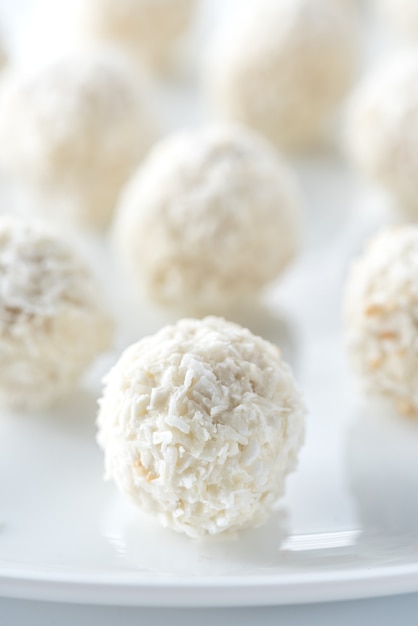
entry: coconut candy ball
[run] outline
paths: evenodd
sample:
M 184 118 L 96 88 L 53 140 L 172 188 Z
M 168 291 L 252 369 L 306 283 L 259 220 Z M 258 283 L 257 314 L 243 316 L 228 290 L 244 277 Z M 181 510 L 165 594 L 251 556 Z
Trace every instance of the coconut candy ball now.
M 279 274 L 293 256 L 297 247 L 299 201 L 291 174 L 272 147 L 251 132 L 235 126 L 205 128 L 197 131 L 178 132 L 158 144 L 135 176 L 117 212 L 114 233 L 116 250 L 138 285 L 151 299 L 160 304 L 189 311 L 210 312 L 224 310 L 229 304 L 253 297 L 266 284 Z
M 216 534 L 229 530 L 262 523 L 276 500 L 283 495 L 286 475 L 295 468 L 298 453 L 304 438 L 304 407 L 290 369 L 282 360 L 278 348 L 237 325 L 216 317 L 202 319 L 184 319 L 129 347 L 106 377 L 98 418 L 99 442 L 105 453 L 106 476 L 145 511 L 157 517 L 162 525 L 193 537 Z
M 155 136 L 153 119 L 146 100 L 146 93 L 137 73 L 127 59 L 112 50 L 91 50 L 56 62 L 52 65 L 30 74 L 18 75 L 11 73 L 0 94 L 0 160 L 4 168 L 13 174 L 20 183 L 25 183 L 38 196 L 40 208 L 56 219 L 68 221 L 79 226 L 101 228 L 107 225 L 122 187 L 150 146 Z
M 329 129 L 338 106 L 351 85 L 357 64 L 359 42 L 354 9 L 347 4 L 333 0 L 262 0 L 250 4 L 235 22 L 224 28 L 221 36 L 216 37 L 209 52 L 206 75 L 207 90 L 215 108 L 224 117 L 246 124 L 262 134 L 282 149 L 291 150 L 305 149 L 321 141 Z
M 412 37 L 416 38 L 418 35 L 418 3 L 414 0 L 375 0 L 375 3 L 379 12 L 388 24 L 392 27 L 394 26 L 398 31 Z
M 418 52 L 408 52 L 381 67 L 361 83 L 353 95 L 348 112 L 346 134 L 347 149 L 353 161 L 364 174 L 381 185 L 392 197 L 399 210 L 414 218 L 418 218 L 418 197 L 416 183 L 418 172 Z
M 7 63 L 8 58 L 7 55 L 5 48 L 3 44 L 2 37 L 0 37 L 0 70 L 1 72 Z
M 362 257 L 354 262 L 349 274 L 345 298 L 345 314 L 347 345 L 353 366 L 363 380 L 367 389 L 375 395 L 387 396 L 402 415 L 418 416 L 418 292 L 417 288 L 418 266 L 418 227 L 410 225 L 387 230 L 374 237 Z
M 113 326 L 100 299 L 100 290 L 85 264 L 68 244 L 41 222 L 29 222 L 10 217 L 0 216 L 0 403 L 13 407 L 33 409 L 51 405 L 73 390 L 85 369 L 97 355 L 109 347 Z
M 78 0 L 78 19 L 79 27 L 83 35 L 91 39 L 105 42 L 109 41 L 122 47 L 141 63 L 153 69 L 160 70 L 165 69 L 170 61 L 179 39 L 185 32 L 191 19 L 195 0 Z

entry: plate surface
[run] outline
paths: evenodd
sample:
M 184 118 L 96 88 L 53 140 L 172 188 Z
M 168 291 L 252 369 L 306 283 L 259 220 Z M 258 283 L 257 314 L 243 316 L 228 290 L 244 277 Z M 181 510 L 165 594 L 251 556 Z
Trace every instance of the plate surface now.
M 102 483 L 102 456 L 95 443 L 96 398 L 100 392 L 100 376 L 125 344 L 157 329 L 167 318 L 148 307 L 136 308 L 125 293 L 115 294 L 122 282 L 106 264 L 107 253 L 101 242 L 90 242 L 93 260 L 106 282 L 121 328 L 117 351 L 99 365 L 82 390 L 62 409 L 39 415 L 0 415 L 0 595 L 35 599 L 117 604 L 172 606 L 236 606 L 320 601 L 418 591 L 418 425 L 398 418 L 384 407 L 362 399 L 346 364 L 341 329 L 341 296 L 349 259 L 360 250 L 363 238 L 385 219 L 379 200 L 362 189 L 344 165 L 330 155 L 295 163 L 306 199 L 304 252 L 284 278 L 267 293 L 263 305 L 230 314 L 232 318 L 278 344 L 292 365 L 309 409 L 307 439 L 297 472 L 289 478 L 287 494 L 264 527 L 200 543 L 161 529 L 117 495 L 115 487 Z M 171 118 L 198 121 L 199 115 L 187 94 L 173 92 L 168 100 Z M 9 4 L 10 15 L 15 14 L 19 2 Z
M 348 260 L 380 217 L 371 200 L 361 192 L 343 166 L 330 158 L 297 164 L 307 198 L 305 251 L 286 276 L 266 294 L 265 304 L 235 313 L 233 318 L 280 345 L 292 365 L 309 409 L 307 439 L 297 472 L 289 478 L 287 495 L 265 526 L 229 537 L 197 542 L 158 527 L 121 498 L 113 486 L 102 482 L 102 456 L 95 443 L 96 399 L 100 391 L 100 376 L 124 344 L 159 327 L 164 320 L 147 307 L 139 315 L 123 294 L 116 298 L 121 329 L 117 351 L 98 366 L 86 386 L 61 409 L 38 415 L 3 414 L 0 423 L 0 595 L 39 599 L 148 605 L 249 605 L 330 600 L 418 590 L 418 426 L 391 414 L 386 407 L 363 400 L 351 376 L 345 359 L 340 322 L 341 294 Z M 110 275 L 103 262 L 104 252 L 96 245 L 96 260 L 105 277 Z

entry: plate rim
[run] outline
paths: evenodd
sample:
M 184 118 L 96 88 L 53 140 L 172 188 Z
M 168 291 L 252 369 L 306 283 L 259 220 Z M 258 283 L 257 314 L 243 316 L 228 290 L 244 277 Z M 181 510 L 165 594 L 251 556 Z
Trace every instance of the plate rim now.
M 72 574 L 58 572 L 50 573 L 40 572 L 29 575 L 23 571 L 0 575 L 0 597 L 27 600 L 103 605 L 172 608 L 278 606 L 282 605 L 315 603 L 372 598 L 418 592 L 418 563 L 375 567 L 352 568 L 346 570 L 273 575 L 261 575 L 201 577 L 183 576 L 173 580 L 172 576 L 159 576 L 154 579 L 138 581 L 137 573 L 123 573 L 117 577 L 95 572 Z

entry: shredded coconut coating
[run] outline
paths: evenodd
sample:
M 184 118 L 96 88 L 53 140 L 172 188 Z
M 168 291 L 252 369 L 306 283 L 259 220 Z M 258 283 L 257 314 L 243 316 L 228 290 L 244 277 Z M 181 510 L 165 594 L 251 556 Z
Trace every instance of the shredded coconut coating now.
M 21 221 L 15 218 L 1 216 L 0 221 L 0 403 L 11 407 L 38 408 L 50 405 L 61 399 L 74 388 L 85 369 L 96 356 L 109 347 L 113 326 L 100 301 L 99 290 L 88 269 L 73 250 L 63 240 L 41 223 Z
M 394 27 L 401 33 L 403 33 L 410 37 L 415 38 L 418 36 L 418 3 L 414 0 L 374 0 L 375 3 L 379 12 L 390 27 Z
M 290 369 L 281 359 L 279 349 L 237 325 L 216 317 L 209 317 L 202 320 L 184 319 L 129 347 L 105 379 L 106 386 L 100 403 L 98 440 L 105 453 L 106 477 L 111 479 L 145 511 L 158 517 L 162 525 L 194 537 L 214 534 L 263 522 L 272 506 L 284 492 L 286 474 L 295 469 L 298 453 L 304 438 L 304 408 Z
M 79 27 L 83 35 L 94 40 L 103 41 L 109 41 L 125 48 L 135 59 L 156 70 L 162 70 L 166 68 L 178 40 L 187 29 L 195 2 L 191 0 L 79 0 Z
M 122 187 L 155 138 L 154 124 L 146 99 L 146 94 L 138 73 L 123 56 L 112 50 L 87 50 L 82 54 L 61 60 L 34 73 L 20 75 L 11 71 L 0 93 L 0 160 L 3 166 L 21 182 L 26 183 L 40 198 L 39 207 L 56 219 L 69 221 L 80 226 L 103 228 L 109 221 Z
M 224 306 L 253 296 L 258 290 L 278 275 L 294 255 L 298 240 L 299 200 L 291 174 L 271 146 L 251 132 L 235 126 L 221 126 L 190 132 L 180 132 L 162 141 L 152 152 L 145 164 L 140 168 L 119 208 L 114 229 L 114 237 L 117 251 L 139 286 L 155 302 L 189 311 L 209 313 L 225 310 Z
M 416 174 L 418 170 L 418 52 L 408 52 L 385 64 L 362 82 L 353 95 L 348 111 L 346 139 L 349 154 L 360 170 L 377 182 L 392 196 L 400 210 L 414 217 L 418 216 L 418 197 L 416 185 Z
M 354 367 L 361 376 L 368 390 L 375 394 L 387 396 L 404 415 L 418 416 L 418 292 L 417 288 L 418 266 L 418 226 L 403 226 L 383 232 L 372 239 L 364 255 L 353 263 L 349 275 L 345 298 L 345 314 L 347 345 Z
M 305 149 L 320 141 L 327 132 L 337 108 L 351 85 L 358 63 L 358 26 L 353 7 L 341 1 L 329 0 L 262 0 L 250 4 L 249 8 L 215 40 L 209 53 L 206 72 L 207 91 L 216 109 L 226 118 L 246 124 L 261 133 L 282 149 L 291 150 Z

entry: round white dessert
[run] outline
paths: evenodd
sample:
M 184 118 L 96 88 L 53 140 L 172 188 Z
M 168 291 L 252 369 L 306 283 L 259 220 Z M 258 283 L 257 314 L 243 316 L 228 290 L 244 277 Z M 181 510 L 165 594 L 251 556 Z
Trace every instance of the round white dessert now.
M 8 60 L 8 58 L 5 47 L 4 46 L 1 37 L 0 42 L 0 71 L 2 71 L 6 65 Z
M 142 64 L 156 70 L 163 70 L 169 65 L 179 39 L 186 30 L 189 24 L 195 2 L 191 0 L 78 0 L 77 15 L 78 25 L 82 35 L 93 40 L 112 42 L 122 47 Z
M 0 92 L 0 161 L 3 168 L 24 184 L 37 196 L 39 208 L 55 219 L 68 221 L 80 226 L 103 228 L 108 224 L 122 187 L 155 138 L 154 124 L 147 100 L 147 95 L 137 72 L 127 59 L 115 51 L 102 49 L 88 51 L 56 62 L 50 66 L 22 75 L 11 72 L 5 79 Z
M 107 349 L 111 341 L 113 326 L 101 301 L 99 287 L 79 255 L 61 238 L 40 222 L 29 222 L 2 215 L 0 219 L 0 403 L 13 407 L 32 409 L 50 405 L 61 399 L 74 389 L 86 368 L 99 353 Z
M 403 33 L 410 37 L 415 38 L 418 36 L 418 3 L 414 0 L 375 0 L 375 3 L 379 12 L 389 27 L 393 28 L 394 27 L 401 33 Z
M 189 132 L 179 132 L 158 144 L 135 176 L 118 210 L 114 227 L 114 237 L 117 251 L 138 285 L 155 302 L 193 312 L 218 312 L 245 298 L 252 298 L 265 285 L 279 274 L 296 252 L 298 238 L 299 198 L 290 172 L 271 146 L 251 132 L 235 126 L 220 126 Z
M 304 438 L 304 407 L 289 367 L 283 362 L 277 347 L 237 325 L 216 317 L 201 319 L 184 319 L 129 347 L 107 376 L 98 419 L 98 440 L 105 453 L 106 476 L 145 511 L 158 517 L 162 525 L 194 537 L 217 534 L 225 531 L 262 523 L 279 497 L 283 495 L 286 475 L 295 468 L 298 454 Z
M 347 347 L 354 367 L 361 377 L 367 389 L 374 394 L 389 398 L 402 414 L 414 416 L 418 415 L 418 291 L 417 287 L 418 267 L 418 227 L 410 225 L 384 231 L 373 238 L 362 257 L 354 262 L 349 273 L 345 297 L 345 318 Z
M 250 5 L 236 21 L 224 28 L 215 38 L 209 51 L 205 78 L 208 95 L 216 110 L 224 117 L 246 124 L 261 133 L 282 149 L 305 149 L 321 141 L 330 129 L 336 110 L 351 85 L 357 65 L 359 44 L 358 25 L 354 9 L 344 2 L 332 0 L 261 0 Z
M 418 217 L 418 196 L 416 186 L 418 164 L 418 52 L 407 52 L 385 64 L 362 82 L 353 94 L 348 110 L 346 134 L 347 150 L 353 161 L 364 174 L 380 184 L 392 197 L 398 209 L 411 217 Z

